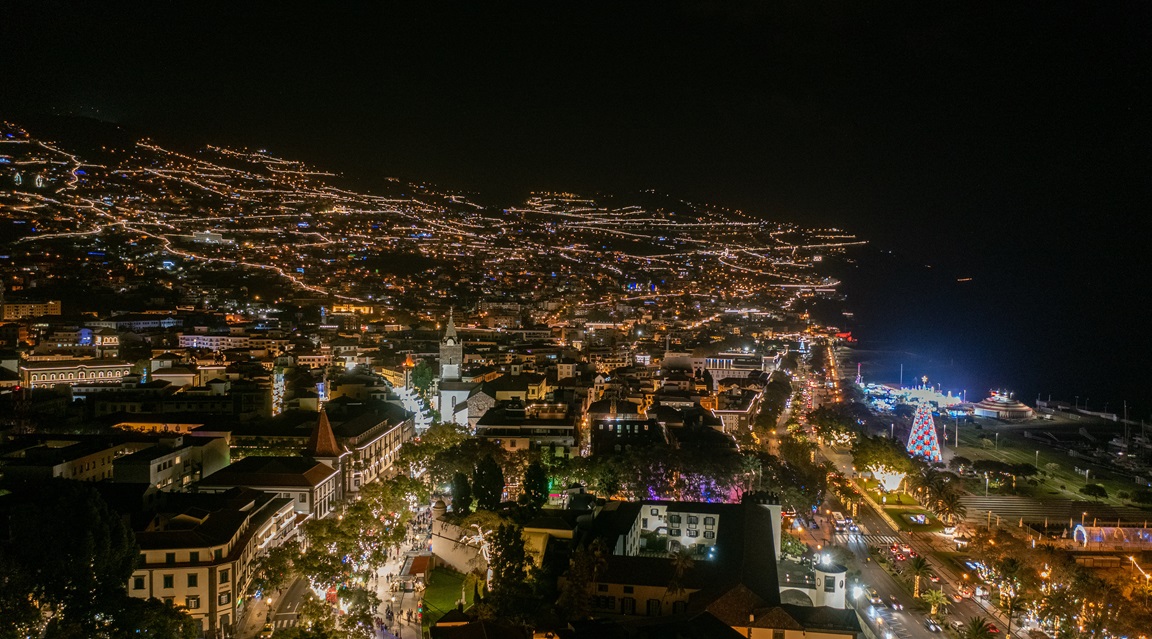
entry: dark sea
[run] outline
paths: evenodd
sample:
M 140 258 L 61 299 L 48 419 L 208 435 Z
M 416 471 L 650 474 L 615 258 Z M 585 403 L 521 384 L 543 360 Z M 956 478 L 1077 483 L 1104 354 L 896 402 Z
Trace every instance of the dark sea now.
M 853 315 L 836 317 L 836 310 L 825 309 L 821 318 L 849 329 L 858 341 L 849 359 L 860 362 L 864 382 L 900 382 L 910 386 L 926 375 L 930 383 L 977 401 L 993 389 L 1011 392 L 1019 399 L 1033 406 L 1037 398 L 1077 402 L 1095 411 L 1106 410 L 1123 416 L 1123 401 L 1128 401 L 1130 418 L 1151 420 L 1149 342 L 1139 306 L 1125 305 L 1124 291 L 1110 291 L 1106 285 L 1084 293 L 1077 275 L 1052 268 L 1032 279 L 1017 269 L 1014 276 L 998 275 L 999 270 L 925 264 L 871 245 L 849 255 L 852 260 L 831 263 L 832 273 L 843 281 L 844 309 Z

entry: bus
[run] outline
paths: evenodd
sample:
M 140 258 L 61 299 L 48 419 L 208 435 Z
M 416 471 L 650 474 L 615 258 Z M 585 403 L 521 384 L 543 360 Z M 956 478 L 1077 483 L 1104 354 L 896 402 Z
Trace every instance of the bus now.
M 837 510 L 831 513 L 833 523 L 837 532 L 844 532 L 847 527 L 847 522 L 843 514 Z

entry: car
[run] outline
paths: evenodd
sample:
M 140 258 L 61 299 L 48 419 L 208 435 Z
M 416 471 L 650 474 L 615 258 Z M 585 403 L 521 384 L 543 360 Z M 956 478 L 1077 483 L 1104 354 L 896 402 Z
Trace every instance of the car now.
M 936 633 L 941 632 L 942 628 L 931 619 L 927 619 L 925 622 L 925 628 L 931 632 Z
M 935 573 L 933 572 L 928 574 L 928 578 L 930 582 L 934 583 L 938 583 L 940 581 L 940 577 Z
M 896 553 L 893 558 L 897 561 L 903 561 L 907 558 L 906 557 L 903 553 Z
M 890 596 L 890 607 L 894 610 L 903 610 L 904 608 L 903 604 L 897 599 L 895 595 Z
M 953 600 L 957 603 L 958 603 L 962 602 L 964 598 L 961 594 L 957 593 L 953 593 L 951 596 Z
M 999 628 L 993 624 L 989 622 L 987 629 L 989 633 L 994 634 L 999 634 L 1000 632 Z
M 953 620 L 948 623 L 953 629 L 958 631 L 962 630 L 964 626 L 964 622 L 957 620 Z
M 903 552 L 907 553 L 911 552 L 911 547 L 907 544 L 902 544 L 901 543 L 900 548 Z
M 869 600 L 871 604 L 883 604 L 883 599 L 879 595 L 875 589 L 870 589 L 868 593 Z
M 261 631 L 257 634 L 258 639 L 267 639 L 272 637 L 274 633 L 274 626 L 270 623 L 266 623 Z
M 849 531 L 855 533 L 859 533 L 859 526 L 853 523 L 849 525 Z
M 917 552 L 913 550 L 909 550 L 908 552 L 908 556 L 913 558 L 919 556 Z

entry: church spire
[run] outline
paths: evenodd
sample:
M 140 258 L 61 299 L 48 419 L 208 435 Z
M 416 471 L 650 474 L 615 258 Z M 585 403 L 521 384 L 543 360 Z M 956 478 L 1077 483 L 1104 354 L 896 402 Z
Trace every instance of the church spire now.
M 454 308 L 450 307 L 450 313 L 447 324 L 444 337 L 446 339 L 450 338 L 454 339 L 458 339 L 453 317 L 454 313 Z
M 305 452 L 307 456 L 318 458 L 339 458 L 343 453 L 336 439 L 328 418 L 326 412 L 321 410 L 317 424 L 311 435 Z

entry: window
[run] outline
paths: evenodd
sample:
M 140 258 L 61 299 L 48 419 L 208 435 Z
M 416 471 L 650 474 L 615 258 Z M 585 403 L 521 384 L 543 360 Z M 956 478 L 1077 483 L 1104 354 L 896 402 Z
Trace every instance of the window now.
M 198 587 L 198 574 L 187 574 L 187 587 L 192 588 Z
M 696 516 L 688 516 L 688 523 L 689 527 L 694 527 L 698 524 L 699 520 L 700 519 Z
M 674 601 L 673 604 L 673 614 L 680 614 L 686 611 L 687 603 L 686 601 Z
M 695 538 L 699 536 L 699 531 L 694 529 L 691 529 L 687 531 L 687 536 L 691 538 Z
M 167 574 L 162 577 L 163 588 L 170 589 L 174 587 L 174 575 Z
M 191 551 L 190 553 L 190 557 L 189 561 L 193 563 L 195 563 L 199 562 L 199 551 Z
M 214 560 L 218 560 L 222 559 L 222 549 L 215 549 L 214 552 Z
M 676 537 L 681 536 L 681 530 L 677 528 L 673 528 L 675 529 L 669 529 L 669 535 L 672 536 Z
M 785 631 L 781 629 L 773 629 L 773 639 L 784 639 L 785 635 Z
M 165 554 L 165 564 L 174 564 L 176 561 L 176 553 L 172 552 Z
M 836 588 L 836 578 L 833 576 L 825 576 L 824 581 L 824 591 L 827 593 L 831 593 L 835 592 Z
M 660 599 L 649 599 L 647 602 L 647 616 L 660 616 L 662 611 L 662 605 Z
M 611 596 L 594 597 L 594 606 L 601 609 L 610 610 L 614 611 L 616 607 L 615 597 Z
M 642 521 L 642 527 L 646 529 L 648 528 L 648 518 L 643 518 Z
M 308 499 L 307 494 L 303 493 L 299 495 L 299 502 L 303 503 L 307 503 Z
M 186 598 L 185 607 L 190 610 L 194 610 L 199 609 L 200 605 L 200 600 L 199 596 L 188 596 Z
M 705 539 L 715 539 L 715 533 L 716 532 L 708 530 L 710 531 L 705 531 L 704 536 Z
M 635 614 L 636 610 L 636 600 L 632 597 L 623 597 L 621 600 L 621 613 L 626 615 L 631 614 Z
M 622 591 L 626 594 L 632 594 L 634 591 L 634 587 L 632 586 L 624 586 Z
M 711 527 L 715 526 L 716 522 L 716 518 L 714 517 L 705 517 L 705 518 L 704 522 L 706 527 Z
M 218 597 L 218 605 L 225 605 L 229 604 L 231 600 L 231 596 L 230 592 L 223 592 Z
M 650 515 L 652 516 L 656 516 L 660 513 L 659 512 L 657 508 L 651 508 L 650 511 Z
M 669 515 L 668 519 L 670 524 L 681 524 L 681 516 L 677 514 L 672 514 L 674 515 Z
M 145 587 L 145 578 L 141 576 L 133 577 L 133 590 L 143 590 Z
M 138 565 L 142 566 L 146 564 L 147 562 L 147 555 L 144 553 L 140 553 L 139 558 Z
M 219 584 L 225 584 L 229 583 L 229 573 L 228 569 L 223 569 L 219 571 Z
M 167 597 L 163 597 L 163 601 L 165 604 L 170 606 L 174 604 L 174 597 L 169 596 Z

